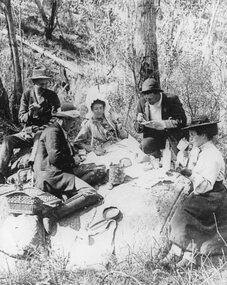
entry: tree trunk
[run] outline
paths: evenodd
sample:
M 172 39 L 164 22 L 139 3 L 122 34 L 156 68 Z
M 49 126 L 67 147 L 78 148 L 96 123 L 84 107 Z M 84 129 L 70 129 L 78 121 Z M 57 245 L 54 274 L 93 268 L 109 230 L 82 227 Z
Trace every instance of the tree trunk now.
M 35 0 L 35 2 L 39 10 L 41 16 L 44 23 L 45 29 L 44 33 L 47 40 L 50 39 L 51 41 L 52 37 L 52 34 L 56 26 L 55 22 L 57 14 L 57 10 L 59 5 L 58 0 L 52 0 L 51 3 L 51 13 L 49 18 L 48 18 L 43 6 L 40 0 Z
M 20 65 L 18 48 L 17 44 L 16 35 L 15 31 L 13 18 L 11 8 L 11 0 L 8 0 L 4 1 L 5 6 L 4 10 L 7 24 L 8 36 L 12 59 L 14 74 L 14 90 L 11 103 L 11 107 L 13 116 L 13 121 L 18 124 L 18 112 L 19 108 L 20 100 L 23 90 L 21 75 L 21 69 Z
M 50 39 L 51 41 L 52 37 L 52 34 L 55 28 L 55 22 L 57 11 L 58 6 L 58 2 L 57 0 L 53 0 L 52 2 L 52 6 L 51 13 L 48 23 L 45 28 L 45 35 L 46 39 Z
M 137 55 L 139 62 L 139 68 L 140 80 L 139 78 L 140 86 L 144 80 L 150 77 L 154 77 L 160 84 L 159 70 L 158 63 L 157 47 L 156 32 L 156 11 L 155 7 L 154 0 L 137 0 L 137 29 L 135 39 L 135 46 Z
M 8 95 L 2 83 L 1 77 L 0 79 L 0 116 L 1 118 L 11 120 L 11 116 L 10 112 L 9 103 Z

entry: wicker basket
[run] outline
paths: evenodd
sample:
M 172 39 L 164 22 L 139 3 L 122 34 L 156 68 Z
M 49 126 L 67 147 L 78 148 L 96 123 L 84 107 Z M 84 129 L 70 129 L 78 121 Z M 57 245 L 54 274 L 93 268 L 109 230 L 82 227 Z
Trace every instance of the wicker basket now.
M 42 209 L 43 203 L 40 199 L 36 197 L 32 197 L 20 191 L 19 193 L 18 191 L 5 195 L 5 196 L 7 199 L 8 205 L 9 203 L 10 212 L 14 214 L 30 214 L 32 215 L 40 213 Z
M 28 195 L 32 197 L 38 197 L 38 196 L 43 194 L 44 192 L 38 188 L 29 186 L 28 187 L 24 188 L 26 187 L 23 188 L 23 192 Z
M 51 207 L 55 207 L 60 205 L 61 203 L 62 205 L 62 200 L 51 194 L 47 192 L 45 192 L 37 188 L 33 187 L 27 187 L 29 188 L 24 188 L 24 193 L 25 193 L 32 197 L 36 197 L 43 201 L 43 204 Z
M 4 195 L 11 193 L 15 191 L 15 185 L 9 184 L 10 185 L 6 184 L 3 184 L 5 185 L 1 185 L 0 188 L 0 197 L 2 196 L 6 196 Z
M 124 178 L 125 176 L 124 171 L 124 167 L 119 165 L 120 164 L 111 164 L 109 170 L 109 183 L 112 185 L 118 185 L 124 182 Z
M 62 204 L 62 200 L 51 194 L 47 192 L 45 192 L 43 193 L 37 197 L 42 200 L 44 205 L 51 206 L 49 207 L 54 207 L 58 206 Z

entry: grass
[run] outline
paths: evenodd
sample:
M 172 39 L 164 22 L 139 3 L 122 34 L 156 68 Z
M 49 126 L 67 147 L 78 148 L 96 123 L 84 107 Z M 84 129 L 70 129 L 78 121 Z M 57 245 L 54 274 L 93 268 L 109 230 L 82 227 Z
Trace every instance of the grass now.
M 200 284 L 201 285 L 227 284 L 227 262 L 224 257 L 215 259 L 215 264 L 211 259 L 207 258 L 202 261 L 201 266 L 197 269 L 190 268 L 178 270 L 173 265 L 168 270 L 163 268 L 160 264 L 159 258 L 153 259 L 147 256 L 130 255 L 124 261 L 118 262 L 114 259 L 102 270 L 67 270 L 67 258 L 52 255 L 48 259 L 46 256 L 40 255 L 35 258 L 28 264 L 18 264 L 17 268 L 13 271 L 3 272 L 0 277 L 0 284 L 3 285 L 7 284 L 16 285 L 69 285 L 73 284 L 77 285 L 122 285 L 136 284 L 140 285 L 144 284 L 173 285 L 177 284 L 194 285 Z

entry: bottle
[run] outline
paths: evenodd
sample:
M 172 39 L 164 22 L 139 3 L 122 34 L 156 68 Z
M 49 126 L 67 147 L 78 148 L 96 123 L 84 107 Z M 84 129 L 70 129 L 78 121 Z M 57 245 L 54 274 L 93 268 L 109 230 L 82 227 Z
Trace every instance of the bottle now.
M 162 167 L 165 172 L 166 172 L 170 170 L 171 162 L 171 152 L 168 139 L 166 141 L 165 149 L 163 151 L 163 163 Z

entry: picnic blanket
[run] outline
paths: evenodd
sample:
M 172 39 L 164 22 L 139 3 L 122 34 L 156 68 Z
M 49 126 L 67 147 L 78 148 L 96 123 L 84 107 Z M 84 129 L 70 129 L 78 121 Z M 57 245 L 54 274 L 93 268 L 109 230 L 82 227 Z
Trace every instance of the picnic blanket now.
M 188 191 L 190 187 L 189 180 L 174 172 L 166 173 L 161 169 L 153 169 L 150 162 L 153 158 L 146 155 L 140 150 L 138 142 L 132 138 L 129 138 L 113 145 L 109 145 L 105 146 L 106 151 L 105 155 L 98 157 L 91 153 L 87 158 L 87 163 L 105 164 L 107 168 L 113 163 L 118 163 L 120 159 L 127 157 L 131 160 L 132 165 L 124 169 L 126 178 L 124 183 L 114 187 L 110 191 L 107 185 L 101 186 L 98 191 L 104 198 L 103 204 L 77 212 L 59 221 L 55 230 L 49 237 L 50 251 L 50 255 L 66 256 L 68 261 L 66 265 L 69 269 L 76 268 L 93 268 L 97 269 L 104 268 L 113 255 L 120 261 L 126 260 L 127 256 L 132 254 L 149 256 L 151 252 L 154 254 L 160 250 L 164 245 L 166 241 L 166 226 L 174 210 L 173 205 L 176 205 Z M 93 224 L 103 220 L 103 213 L 105 209 L 111 207 L 115 207 L 121 212 L 121 216 L 118 220 L 112 219 L 107 220 L 94 232 L 91 227 Z M 23 229 L 17 228 L 17 231 L 23 232 Z M 5 218 L 0 216 L 2 223 Z M 23 227 L 23 225 L 18 225 L 18 227 Z
M 122 158 L 128 158 L 131 160 L 132 164 L 139 163 L 147 161 L 150 161 L 150 157 L 143 152 L 140 148 L 140 145 L 138 141 L 133 138 L 134 137 L 129 136 L 129 138 L 120 141 L 115 143 L 116 144 L 104 144 L 103 148 L 104 148 L 106 152 L 105 155 L 99 156 L 98 156 L 93 152 L 89 153 L 84 163 L 89 163 L 104 164 L 108 169 L 111 163 L 115 164 L 119 162 Z
M 51 236 L 52 249 L 58 254 L 65 253 L 69 258 L 68 267 L 91 268 L 99 268 L 106 265 L 112 253 L 120 261 L 125 260 L 129 254 L 149 255 L 151 251 L 154 253 L 159 251 L 164 245 L 166 241 L 167 224 L 173 212 L 173 203 L 178 202 L 188 193 L 190 186 L 190 181 L 174 171 L 166 174 L 162 169 L 153 169 L 149 167 L 147 162 L 142 163 L 138 163 L 138 154 L 142 157 L 138 144 L 134 144 L 128 145 L 130 139 L 106 147 L 106 155 L 97 157 L 92 154 L 87 158 L 87 162 L 102 163 L 108 168 L 111 162 L 116 164 L 121 159 L 125 157 L 132 159 L 132 166 L 125 168 L 125 176 L 132 178 L 126 181 L 122 184 L 116 186 L 110 191 L 106 185 L 101 186 L 98 191 L 104 198 L 103 204 L 84 212 L 75 214 L 60 221 L 56 233 Z M 92 244 L 90 238 L 90 225 L 103 219 L 103 210 L 109 207 L 115 207 L 119 209 L 122 214 L 121 220 L 113 221 L 96 235 L 92 237 Z

